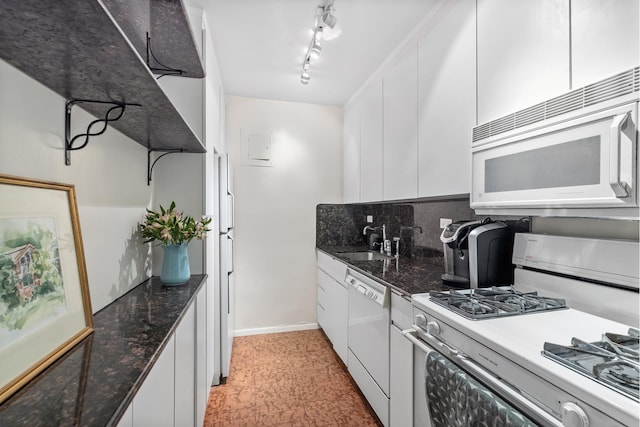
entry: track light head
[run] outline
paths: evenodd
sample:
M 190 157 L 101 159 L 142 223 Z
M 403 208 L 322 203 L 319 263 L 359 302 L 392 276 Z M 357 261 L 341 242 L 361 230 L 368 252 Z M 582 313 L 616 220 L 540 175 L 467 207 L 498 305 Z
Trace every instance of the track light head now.
M 311 60 L 315 61 L 319 56 L 322 49 L 319 42 L 326 37 L 331 38 L 332 31 L 337 22 L 337 18 L 332 14 L 332 10 L 335 0 L 321 0 L 321 4 L 316 9 L 314 17 L 314 24 L 312 28 L 313 35 L 306 52 L 302 66 L 300 78 L 302 84 L 307 85 L 310 80 L 309 68 Z
M 322 14 L 321 19 L 324 25 L 327 26 L 332 29 L 334 28 L 337 22 L 337 18 L 331 13 L 331 7 L 328 7 Z
M 322 48 L 317 41 L 314 41 L 309 53 L 310 58 L 314 59 L 314 60 L 318 59 L 319 56 Z

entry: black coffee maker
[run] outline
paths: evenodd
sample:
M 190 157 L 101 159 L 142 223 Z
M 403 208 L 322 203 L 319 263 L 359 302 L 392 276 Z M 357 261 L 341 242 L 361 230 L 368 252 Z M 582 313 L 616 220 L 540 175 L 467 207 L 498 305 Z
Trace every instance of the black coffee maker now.
M 451 223 L 443 231 L 440 238 L 443 243 L 445 258 L 445 273 L 441 276 L 444 284 L 460 288 L 474 288 L 513 284 L 513 267 L 511 261 L 513 245 L 513 234 L 503 222 L 487 220 L 464 220 Z

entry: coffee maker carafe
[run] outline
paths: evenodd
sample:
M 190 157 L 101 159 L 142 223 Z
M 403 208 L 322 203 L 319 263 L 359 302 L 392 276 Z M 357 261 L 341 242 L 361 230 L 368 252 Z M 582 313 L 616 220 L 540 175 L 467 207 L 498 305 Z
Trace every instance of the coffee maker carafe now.
M 443 284 L 459 288 L 474 288 L 509 284 L 513 283 L 513 267 L 511 263 L 513 240 L 513 234 L 504 223 L 497 221 L 492 221 L 488 218 L 481 221 L 472 221 L 466 220 L 453 222 L 444 229 L 440 237 L 443 244 L 445 259 L 445 272 L 442 276 Z

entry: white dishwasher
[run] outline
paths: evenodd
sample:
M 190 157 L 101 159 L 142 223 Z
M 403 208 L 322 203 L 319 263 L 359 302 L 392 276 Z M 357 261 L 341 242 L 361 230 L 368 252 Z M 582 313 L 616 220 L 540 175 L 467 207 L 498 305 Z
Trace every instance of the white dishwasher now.
M 390 293 L 387 287 L 348 268 L 345 280 L 348 286 L 348 370 L 364 395 L 379 418 L 383 425 L 387 426 L 389 419 L 389 350 L 390 316 Z

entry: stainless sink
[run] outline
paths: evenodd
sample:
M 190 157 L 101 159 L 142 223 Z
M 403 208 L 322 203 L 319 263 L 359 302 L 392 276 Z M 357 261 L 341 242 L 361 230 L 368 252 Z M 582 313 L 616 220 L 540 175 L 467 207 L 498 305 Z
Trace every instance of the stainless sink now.
M 392 258 L 378 252 L 370 251 L 362 251 L 360 252 L 347 252 L 339 253 L 339 256 L 354 261 L 362 261 L 383 260 Z

